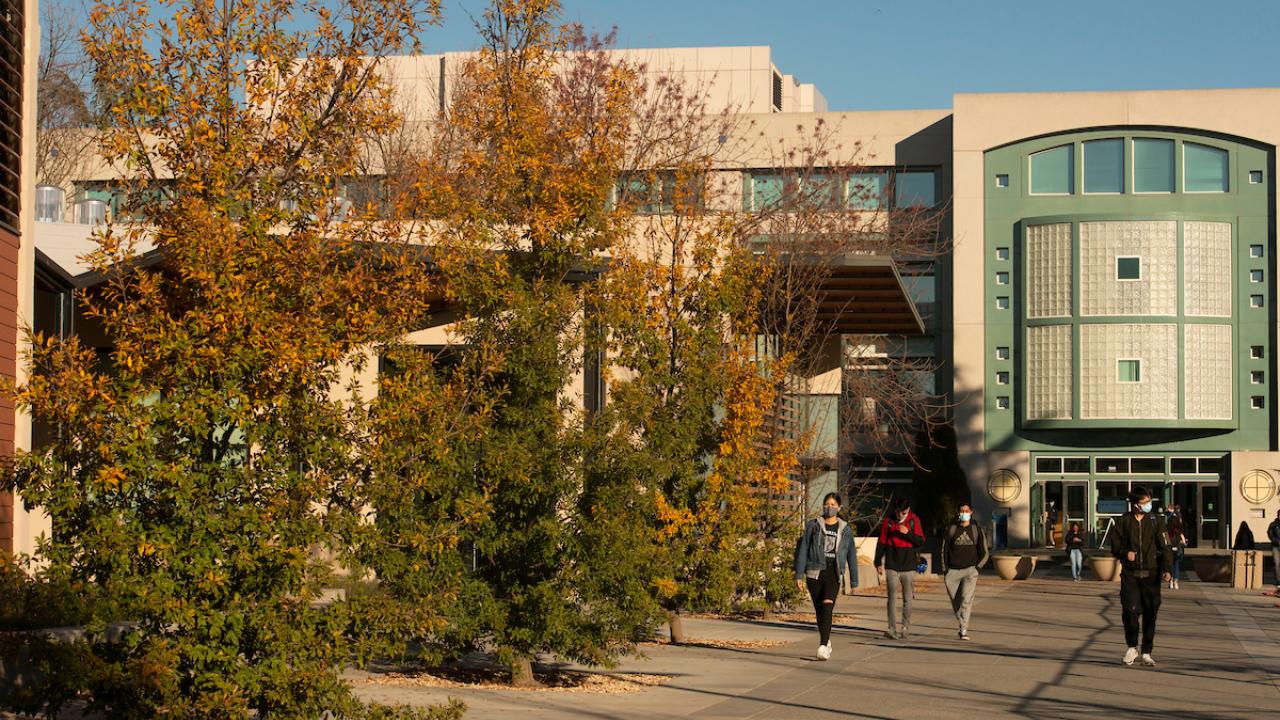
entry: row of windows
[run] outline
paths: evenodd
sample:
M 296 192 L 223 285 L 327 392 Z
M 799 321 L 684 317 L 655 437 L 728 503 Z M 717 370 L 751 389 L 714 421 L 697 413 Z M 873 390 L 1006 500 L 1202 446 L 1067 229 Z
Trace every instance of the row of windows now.
M 1083 165 L 1081 175 L 1083 190 L 1085 194 L 1172 193 L 1178 191 L 1177 145 L 1182 147 L 1181 191 L 1191 193 L 1224 193 L 1230 191 L 1229 152 L 1223 149 L 1193 142 L 1178 142 L 1170 138 L 1109 138 L 1081 142 L 1078 154 L 1075 144 L 1062 145 L 1034 153 L 1029 157 L 1030 193 L 1036 195 L 1070 195 L 1076 192 L 1076 163 L 1078 157 Z M 1249 182 L 1255 184 L 1263 182 L 1262 170 L 1249 172 Z M 997 176 L 997 186 L 1007 187 L 1007 176 Z
M 757 171 L 751 173 L 745 188 L 744 205 L 751 210 L 765 210 L 784 202 L 802 202 L 810 207 L 833 209 L 846 208 L 860 210 L 930 208 L 938 205 L 937 173 L 932 170 L 898 170 L 884 169 L 847 174 L 817 173 L 804 177 L 777 171 Z
M 1222 470 L 1222 459 L 1218 457 L 1169 457 L 1166 470 L 1166 457 L 1096 457 L 1093 462 L 1093 474 L 1126 474 L 1177 475 L 1208 474 L 1216 475 Z M 1088 457 L 1036 457 L 1035 470 L 1036 474 L 1075 474 L 1086 475 L 1090 473 L 1090 461 Z

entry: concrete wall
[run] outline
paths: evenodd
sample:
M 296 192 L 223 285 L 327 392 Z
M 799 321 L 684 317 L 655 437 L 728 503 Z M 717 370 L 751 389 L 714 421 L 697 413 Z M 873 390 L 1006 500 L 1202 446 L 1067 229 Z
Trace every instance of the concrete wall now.
M 1263 472 L 1270 477 L 1273 488 L 1280 484 L 1280 452 L 1235 452 L 1230 454 L 1230 470 L 1224 494 L 1232 520 L 1230 526 L 1224 529 L 1224 534 L 1233 544 L 1241 523 L 1246 521 L 1258 544 L 1268 543 L 1266 530 L 1280 508 L 1280 492 L 1272 492 L 1270 499 L 1260 504 L 1253 503 L 1245 498 L 1242 482 L 1246 475 L 1255 470 Z

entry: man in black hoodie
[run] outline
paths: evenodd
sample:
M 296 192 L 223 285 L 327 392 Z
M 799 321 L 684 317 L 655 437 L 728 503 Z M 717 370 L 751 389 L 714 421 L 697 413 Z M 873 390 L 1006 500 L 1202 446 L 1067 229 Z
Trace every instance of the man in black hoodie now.
M 1165 525 L 1160 517 L 1152 513 L 1152 500 L 1150 492 L 1139 485 L 1130 492 L 1131 510 L 1116 521 L 1111 536 L 1111 551 L 1122 567 L 1120 596 L 1123 612 L 1123 620 L 1127 649 L 1122 662 L 1131 667 L 1140 657 L 1143 665 L 1153 668 L 1156 664 L 1151 655 L 1154 643 L 1156 619 L 1161 601 L 1161 584 L 1169 581 L 1172 556 Z M 1141 623 L 1141 648 L 1139 648 L 1139 627 Z
M 1267 527 L 1267 533 L 1268 539 L 1271 545 L 1271 552 L 1276 582 L 1276 594 L 1280 596 L 1280 510 L 1278 509 L 1275 520 Z

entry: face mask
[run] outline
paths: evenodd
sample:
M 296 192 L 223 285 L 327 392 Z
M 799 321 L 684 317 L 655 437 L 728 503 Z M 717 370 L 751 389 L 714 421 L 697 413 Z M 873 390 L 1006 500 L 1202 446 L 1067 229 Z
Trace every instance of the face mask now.
M 832 518 L 837 516 L 838 511 L 838 507 L 828 506 L 824 506 L 822 514 L 824 518 Z
M 1142 513 L 1150 513 L 1152 509 L 1152 503 L 1149 501 L 1139 506 Z
M 958 514 L 959 520 L 962 522 L 966 522 L 970 521 L 971 517 L 971 513 L 962 513 L 964 512 Z

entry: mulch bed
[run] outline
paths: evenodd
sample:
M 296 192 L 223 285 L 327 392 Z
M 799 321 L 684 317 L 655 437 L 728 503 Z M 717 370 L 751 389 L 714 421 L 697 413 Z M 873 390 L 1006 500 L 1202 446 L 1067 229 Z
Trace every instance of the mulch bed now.
M 670 681 L 673 676 L 636 673 L 601 673 L 561 669 L 535 670 L 534 675 L 540 686 L 520 687 L 510 685 L 510 672 L 505 670 L 455 667 L 433 667 L 412 671 L 397 671 L 383 673 L 354 681 L 361 684 L 428 687 L 463 689 L 503 690 L 519 692 L 565 692 L 595 694 L 623 694 L 640 692 Z

